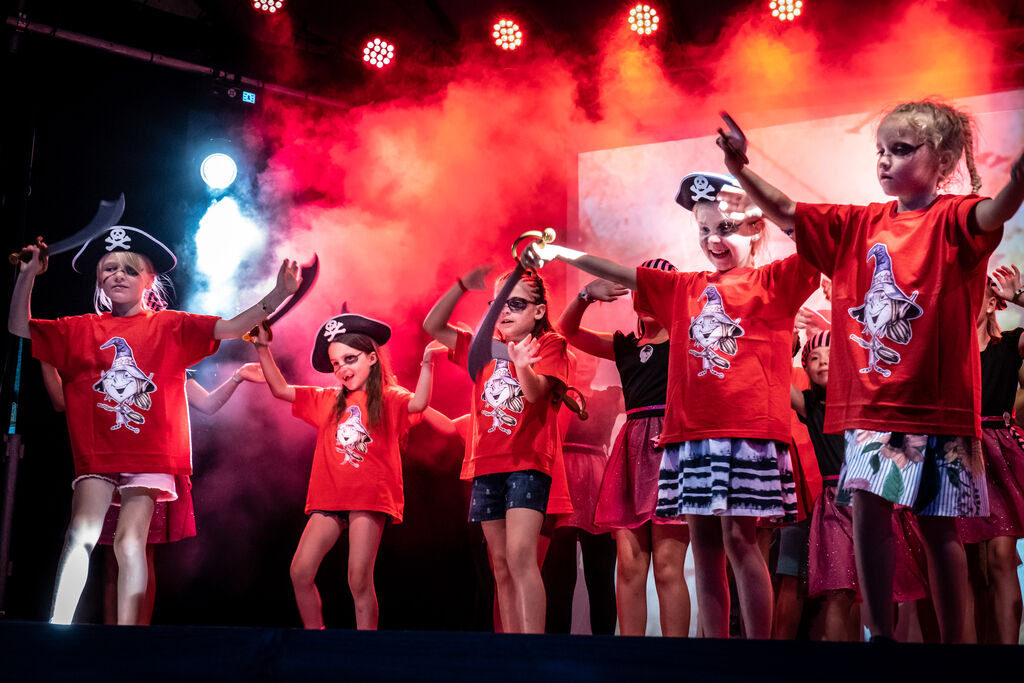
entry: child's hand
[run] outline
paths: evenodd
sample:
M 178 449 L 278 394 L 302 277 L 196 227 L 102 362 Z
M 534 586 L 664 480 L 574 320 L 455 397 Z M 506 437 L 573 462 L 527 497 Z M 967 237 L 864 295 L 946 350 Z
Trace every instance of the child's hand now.
M 297 261 L 292 261 L 285 259 L 282 263 L 277 275 L 276 288 L 287 295 L 293 294 L 298 288 L 301 281 L 300 271 L 300 267 Z
M 273 337 L 268 325 L 267 325 L 265 320 L 255 328 L 257 334 L 255 343 L 256 345 L 265 347 L 269 345 Z
M 265 378 L 260 364 L 255 362 L 252 362 L 241 365 L 233 374 L 245 381 L 261 383 L 265 383 Z
M 488 263 L 476 267 L 463 276 L 461 279 L 462 284 L 469 290 L 487 290 L 485 279 L 487 275 L 493 268 L 493 264 Z
M 1001 266 L 994 271 L 991 275 L 994 285 L 993 289 L 998 297 L 1007 301 L 1015 301 L 1017 295 L 1017 291 L 1021 288 L 1021 275 L 1019 269 L 1014 265 L 1009 266 Z
M 47 246 L 41 237 L 37 237 L 36 243 L 26 246 L 21 253 L 27 252 L 31 254 L 31 258 L 28 262 L 23 261 L 20 263 L 19 272 L 27 275 L 33 277 L 43 274 L 48 268 L 48 263 Z
M 528 335 L 518 343 L 508 342 L 508 352 L 510 359 L 517 368 L 523 368 L 528 367 L 541 359 L 539 352 L 540 345 L 538 340 L 534 339 L 532 335 Z
M 728 131 L 718 128 L 719 136 L 716 140 L 716 144 L 723 150 L 725 158 L 725 164 L 730 173 L 736 176 L 745 164 L 749 163 L 747 156 L 747 141 L 745 136 L 728 115 L 723 112 L 722 116 L 728 125 Z
M 594 280 L 586 285 L 584 289 L 590 299 L 603 302 L 611 302 L 624 295 L 629 294 L 630 290 L 622 285 L 600 278 Z
M 818 312 L 807 307 L 801 307 L 797 313 L 794 320 L 794 329 L 806 329 L 809 337 L 818 332 L 832 329 L 830 323 Z
M 448 351 L 448 347 L 436 341 L 431 341 L 426 347 L 423 356 L 423 362 L 432 362 L 434 356 L 443 353 L 447 354 Z

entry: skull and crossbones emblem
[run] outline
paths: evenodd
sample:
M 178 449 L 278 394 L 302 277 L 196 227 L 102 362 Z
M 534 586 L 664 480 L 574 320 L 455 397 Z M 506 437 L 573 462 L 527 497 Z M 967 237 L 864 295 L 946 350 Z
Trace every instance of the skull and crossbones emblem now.
M 705 176 L 696 176 L 691 185 L 692 199 L 695 202 L 702 200 L 714 201 L 714 188 Z
M 116 227 L 110 230 L 108 237 L 104 240 L 110 245 L 105 248 L 109 252 L 117 248 L 126 250 L 130 250 L 130 245 L 128 244 L 131 240 L 124 228 Z
M 334 337 L 340 334 L 345 334 L 346 332 L 345 326 L 337 320 L 332 319 L 325 324 L 323 335 L 328 341 L 329 343 L 334 341 Z

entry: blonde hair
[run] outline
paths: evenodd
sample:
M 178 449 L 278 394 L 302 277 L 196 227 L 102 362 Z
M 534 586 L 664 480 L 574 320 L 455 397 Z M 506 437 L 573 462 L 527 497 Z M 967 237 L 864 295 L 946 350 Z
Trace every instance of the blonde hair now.
M 903 115 L 908 123 L 936 153 L 947 152 L 952 153 L 953 161 L 951 166 L 945 173 L 939 187 L 947 185 L 955 174 L 961 156 L 965 156 L 966 166 L 970 177 L 972 193 L 976 193 L 981 189 L 982 182 L 977 170 L 974 157 L 974 121 L 967 113 L 942 102 L 933 99 L 900 104 L 885 115 L 883 121 L 894 115 Z
M 112 310 L 112 302 L 100 287 L 101 268 L 104 263 L 114 259 L 120 266 L 130 267 L 140 273 L 146 273 L 153 277 L 150 287 L 144 290 L 140 306 L 145 310 L 163 310 L 167 305 L 167 301 L 173 289 L 171 281 L 164 275 L 155 273 L 150 258 L 136 252 L 128 251 L 113 251 L 101 258 L 96 264 L 96 282 L 93 299 L 94 303 L 94 309 L 97 313 Z
M 760 237 L 751 243 L 751 256 L 754 263 L 771 261 L 771 256 L 767 253 L 767 223 L 760 208 L 753 201 L 746 192 L 724 189 L 712 200 L 698 200 L 694 206 L 702 204 L 716 207 L 726 217 L 752 230 L 752 234 L 756 234 Z M 694 218 L 696 221 L 696 214 L 694 210 Z M 763 260 L 767 255 L 767 261 Z

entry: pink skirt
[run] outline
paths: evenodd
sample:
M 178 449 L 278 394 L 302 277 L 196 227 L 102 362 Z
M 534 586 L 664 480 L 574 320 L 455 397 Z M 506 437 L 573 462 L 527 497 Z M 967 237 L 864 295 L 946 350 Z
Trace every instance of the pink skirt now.
M 654 514 L 657 505 L 659 477 L 663 450 L 656 445 L 662 430 L 663 414 L 653 414 L 647 417 L 627 418 L 618 435 L 601 483 L 594 518 L 596 526 L 608 528 L 636 528 L 648 522 L 659 524 L 683 524 L 683 519 L 657 518 Z
M 826 485 L 815 503 L 811 517 L 809 572 L 809 596 L 816 597 L 830 591 L 846 590 L 855 592 L 860 598 L 854 550 L 852 511 L 851 506 L 838 506 L 835 502 L 837 487 Z M 893 591 L 893 602 L 911 602 L 928 596 L 927 571 L 923 543 L 915 516 L 909 508 L 895 508 L 892 515 L 894 564 Z
M 592 534 L 608 533 L 608 528 L 599 529 L 593 522 L 599 491 L 609 458 L 602 448 L 576 443 L 563 443 L 563 452 L 567 481 L 573 510 L 571 514 L 559 517 L 555 527 L 575 527 Z
M 152 544 L 169 543 L 196 536 L 197 532 L 192 498 L 190 477 L 185 475 L 175 475 L 175 481 L 178 497 L 175 501 L 156 503 L 152 516 L 147 543 Z M 113 545 L 120 507 L 113 505 L 107 511 L 99 541 L 99 545 Z
M 963 543 L 977 543 L 1001 536 L 1024 538 L 1024 451 L 1019 440 L 1024 438 L 1024 434 L 1015 426 L 982 427 L 982 451 L 985 464 L 990 513 L 987 517 L 957 518 L 957 525 Z

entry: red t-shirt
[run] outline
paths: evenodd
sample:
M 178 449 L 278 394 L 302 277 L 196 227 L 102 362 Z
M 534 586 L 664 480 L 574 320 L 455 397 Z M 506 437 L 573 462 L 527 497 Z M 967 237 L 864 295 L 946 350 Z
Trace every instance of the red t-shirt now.
M 402 522 L 404 499 L 399 440 L 423 414 L 408 414 L 408 404 L 414 395 L 399 386 L 384 387 L 382 425 L 370 426 L 366 404 L 367 396 L 365 390 L 349 393 L 346 410 L 339 419 L 334 419 L 333 412 L 340 389 L 296 386 L 292 414 L 317 428 L 317 440 L 312 466 L 305 510 L 308 515 L 313 510 L 336 511 L 376 511 L 386 513 L 397 523 Z
M 550 396 L 536 404 L 526 401 L 519 384 L 514 364 L 504 360 L 494 360 L 487 365 L 475 382 L 471 411 L 471 426 L 461 478 L 467 480 L 483 475 L 533 469 L 552 475 L 556 471 L 555 460 L 562 457 L 562 441 L 557 419 L 558 404 Z M 555 332 L 547 332 L 540 337 L 539 361 L 532 366 L 533 371 L 568 385 L 571 371 L 566 339 Z M 456 347 L 450 355 L 453 361 L 463 366 L 467 364 L 472 334 L 459 329 Z M 564 464 L 556 469 L 564 472 Z
M 790 377 L 793 321 L 798 308 L 818 286 L 819 272 L 805 261 L 794 255 L 758 268 L 736 268 L 729 271 L 674 272 L 638 267 L 635 310 L 650 314 L 671 333 L 666 413 L 660 443 L 667 444 L 714 438 L 770 439 L 789 444 L 791 437 Z
M 824 430 L 835 434 L 851 428 L 980 437 L 980 359 L 975 324 L 984 291 L 988 257 L 1002 239 L 1002 229 L 985 234 L 971 227 L 969 217 L 980 196 L 941 195 L 926 209 L 896 213 L 897 202 L 864 206 L 797 204 L 795 217 L 798 252 L 833 279 L 833 321 L 829 384 Z
M 36 319 L 29 321 L 33 356 L 54 366 L 62 378 L 68 425 L 76 474 L 128 472 L 133 473 L 165 473 L 187 475 L 192 473 L 189 415 L 185 393 L 186 369 L 217 350 L 219 342 L 212 337 L 217 318 L 167 310 L 159 312 L 145 311 L 129 317 L 113 317 L 109 312 L 48 320 Z

